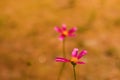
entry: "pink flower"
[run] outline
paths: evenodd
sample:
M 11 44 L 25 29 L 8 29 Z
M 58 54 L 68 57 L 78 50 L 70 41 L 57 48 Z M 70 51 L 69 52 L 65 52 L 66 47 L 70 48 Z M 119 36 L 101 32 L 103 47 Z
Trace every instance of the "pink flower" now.
M 78 55 L 78 48 L 74 48 L 72 52 L 72 58 L 70 59 L 62 58 L 58 57 L 56 58 L 56 62 L 70 62 L 75 65 L 76 64 L 84 64 L 86 63 L 78 60 L 85 55 L 86 53 L 87 55 L 87 51 L 86 50 L 82 50 Z
M 62 28 L 57 27 L 57 26 L 53 29 L 56 29 L 54 30 L 60 33 L 59 39 L 61 40 L 65 40 L 63 39 L 68 36 L 73 37 L 76 35 L 74 34 L 73 34 L 77 29 L 78 28 L 74 27 L 69 30 L 67 30 L 65 23 L 64 25 L 63 23 Z

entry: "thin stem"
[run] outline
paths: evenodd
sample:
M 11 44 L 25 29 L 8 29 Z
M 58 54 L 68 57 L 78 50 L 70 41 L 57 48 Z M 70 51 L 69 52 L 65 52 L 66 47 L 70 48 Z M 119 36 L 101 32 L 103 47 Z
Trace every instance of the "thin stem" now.
M 76 76 L 75 65 L 73 65 L 73 70 L 74 76 L 74 80 L 76 80 Z
M 61 77 L 65 66 L 65 63 L 63 63 L 60 69 L 57 80 L 60 80 Z
M 60 69 L 57 80 L 60 80 L 61 77 L 65 66 L 65 63 L 63 63 Z M 62 45 L 63 55 L 64 59 L 66 57 L 65 50 L 65 38 L 62 42 Z
M 65 49 L 65 40 L 64 38 L 62 46 L 63 50 L 63 57 L 66 58 Z

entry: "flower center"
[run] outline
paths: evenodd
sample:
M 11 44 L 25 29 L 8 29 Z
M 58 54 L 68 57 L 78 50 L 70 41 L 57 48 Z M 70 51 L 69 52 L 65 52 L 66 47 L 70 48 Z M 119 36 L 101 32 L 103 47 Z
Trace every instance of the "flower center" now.
M 74 63 L 78 62 L 78 58 L 74 57 L 72 57 L 71 60 L 71 62 L 75 62 Z
M 63 31 L 63 35 L 66 36 L 68 35 L 68 31 Z

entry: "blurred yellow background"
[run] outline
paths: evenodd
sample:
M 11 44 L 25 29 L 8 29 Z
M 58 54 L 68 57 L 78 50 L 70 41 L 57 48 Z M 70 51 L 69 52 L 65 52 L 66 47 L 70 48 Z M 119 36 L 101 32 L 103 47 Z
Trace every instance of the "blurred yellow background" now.
M 61 63 L 55 63 L 55 56 L 62 56 L 62 43 L 58 39 L 58 33 L 54 29 L 55 26 L 61 26 L 63 23 L 66 24 L 69 29 L 72 27 L 76 26 L 78 29 L 76 33 L 78 35 L 74 38 L 67 38 L 66 47 L 67 58 L 71 58 L 70 57 L 72 50 L 76 47 L 80 49 L 80 50 L 85 49 L 88 51 L 88 54 L 81 59 L 87 63 L 84 65 L 77 65 L 76 70 L 77 68 L 77 80 L 120 80 L 120 0 L 0 0 L 0 80 L 57 80 L 57 76 L 60 68 Z M 60 80 L 73 80 L 73 76 L 71 64 L 68 63 L 65 68 L 65 70 Z

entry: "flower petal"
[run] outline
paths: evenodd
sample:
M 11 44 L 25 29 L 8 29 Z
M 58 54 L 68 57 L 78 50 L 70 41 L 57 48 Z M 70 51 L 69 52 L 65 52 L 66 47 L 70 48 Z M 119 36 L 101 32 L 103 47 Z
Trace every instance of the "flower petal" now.
M 79 53 L 78 58 L 79 59 L 86 54 L 87 54 L 87 51 L 85 50 L 83 50 Z
M 59 38 L 59 40 L 63 41 L 65 37 L 64 35 L 60 35 Z
M 60 33 L 63 31 L 58 27 L 57 26 L 53 29 L 56 31 Z
M 74 34 L 68 34 L 68 36 L 73 37 L 77 36 Z
M 62 24 L 62 30 L 65 31 L 66 29 L 66 24 Z
M 72 28 L 68 31 L 69 33 L 70 34 L 76 31 L 77 29 L 78 28 L 74 27 Z
M 78 52 L 78 48 L 74 48 L 72 52 L 72 57 L 77 57 Z
M 63 58 L 57 57 L 56 60 L 56 62 L 69 62 L 71 61 L 65 58 Z
M 77 62 L 77 64 L 85 64 L 85 62 Z

